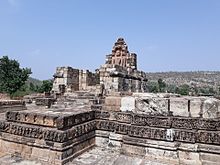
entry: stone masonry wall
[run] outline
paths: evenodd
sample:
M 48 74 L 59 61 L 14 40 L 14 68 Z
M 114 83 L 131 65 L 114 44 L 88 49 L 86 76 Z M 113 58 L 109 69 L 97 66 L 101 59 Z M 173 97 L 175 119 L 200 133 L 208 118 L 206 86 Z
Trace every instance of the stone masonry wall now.
M 25 105 L 25 102 L 20 100 L 0 100 L 0 113 L 5 113 L 7 111 L 16 111 L 25 110 L 27 109 Z
M 95 88 L 96 85 L 100 84 L 100 80 L 99 75 L 98 73 L 93 73 L 87 70 L 80 70 L 79 75 L 79 90 L 89 90 L 91 87 L 92 86 Z
M 57 92 L 62 92 L 60 93 L 72 91 L 79 90 L 79 71 L 78 69 L 74 69 L 70 67 L 57 67 L 56 72 L 54 75 L 54 78 L 53 87 L 52 91 Z M 60 88 L 62 87 L 63 89 Z M 63 90 L 65 91 L 62 91 Z
M 171 164 L 192 164 L 196 165 L 201 164 L 213 164 L 217 165 L 220 160 L 220 133 L 219 129 L 220 123 L 220 119 L 199 119 L 193 118 L 173 117 L 151 116 L 120 112 L 110 112 L 100 111 L 95 113 L 97 118 L 96 127 L 96 141 L 97 145 L 110 144 L 121 148 L 124 153 L 129 154 L 143 156 L 149 159 L 155 159 Z
M 9 154 L 20 153 L 23 158 L 28 159 L 35 160 L 39 160 L 43 164 L 58 164 L 56 165 L 64 164 L 72 160 L 76 156 L 82 152 L 87 150 L 91 147 L 95 145 L 95 130 L 96 126 L 95 115 L 94 111 L 86 112 L 78 114 L 66 115 L 63 116 L 59 114 L 59 115 L 45 113 L 41 113 L 37 112 L 33 113 L 26 111 L 22 112 L 8 112 L 6 115 L 6 121 L 0 121 L 0 152 Z
M 95 145 L 95 140 L 97 145 L 110 144 L 121 148 L 124 153 L 129 154 L 136 154 L 136 155 L 155 158 L 175 164 L 204 164 L 211 163 L 217 165 L 220 158 L 220 119 L 209 119 L 186 117 L 164 116 L 158 116 L 135 114 L 131 112 L 116 112 L 100 110 L 100 107 L 93 106 L 93 110 L 88 112 L 80 112 L 70 115 L 61 115 L 50 114 L 46 112 L 44 114 L 40 113 L 29 113 L 28 111 L 16 112 L 8 112 L 6 116 L 6 121 L 0 121 L 0 152 L 12 154 L 16 152 L 20 153 L 25 159 L 38 159 L 44 164 L 64 164 L 71 160 L 80 153 Z

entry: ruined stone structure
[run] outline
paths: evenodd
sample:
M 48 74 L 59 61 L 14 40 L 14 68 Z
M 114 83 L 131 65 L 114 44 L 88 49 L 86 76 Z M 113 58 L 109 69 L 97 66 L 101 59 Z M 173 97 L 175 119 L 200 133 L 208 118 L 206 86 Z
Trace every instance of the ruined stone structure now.
M 35 102 L 40 108 L 32 107 L 28 104 L 28 110 L 13 109 L 14 105 L 19 104 L 19 107 L 25 107 L 24 102 L 16 102 L 18 103 L 0 101 L 0 108 L 7 108 L 7 112 L 3 111 L 0 114 L 0 164 L 4 164 L 1 158 L 3 154 L 8 155 L 18 155 L 23 159 L 34 160 L 44 165 L 52 164 L 59 165 L 68 163 L 76 165 L 74 161 L 78 155 L 96 146 L 107 148 L 115 148 L 122 154 L 135 156 L 149 160 L 153 159 L 161 163 L 170 164 L 204 165 L 205 164 L 218 165 L 220 161 L 220 100 L 208 97 L 182 97 L 172 94 L 156 94 L 144 93 L 147 78 L 145 73 L 137 70 L 137 62 L 136 55 L 130 54 L 124 40 L 120 38 L 113 47 L 112 54 L 107 56 L 106 64 L 102 65 L 96 73 L 74 69 L 70 67 L 58 67 L 54 79 L 53 91 L 64 94 L 56 100 L 53 98 L 36 98 Z M 93 92 L 98 90 L 105 95 L 98 96 Z M 51 106 L 54 101 L 56 103 Z
M 128 91 L 127 92 L 146 92 L 146 86 L 147 78 L 145 73 L 137 70 L 137 55 L 134 53 L 129 53 L 128 48 L 123 38 L 119 38 L 113 47 L 112 54 L 106 56 L 106 63 L 96 70 L 96 74 L 86 70 L 73 69 L 72 67 L 58 67 L 54 76 L 54 82 L 52 91 L 55 93 L 61 93 L 78 91 L 82 90 L 87 91 L 94 91 L 99 94 L 101 90 L 106 94 L 113 92 Z
M 25 103 L 24 101 L 16 100 L 0 100 L 0 114 L 3 113 L 7 112 L 8 110 L 13 111 L 20 111 L 28 109 L 26 108 Z
M 109 94 L 113 92 L 125 92 L 123 91 L 132 92 L 146 92 L 146 86 L 147 78 L 145 73 L 137 70 L 137 55 L 134 53 L 129 53 L 128 48 L 123 38 L 119 38 L 115 44 L 112 51 L 112 54 L 106 56 L 106 63 L 99 68 L 100 76 L 100 82 L 103 82 L 105 89 L 106 94 Z
M 55 93 L 59 93 L 72 92 L 81 90 L 85 90 L 94 91 L 97 89 L 96 85 L 99 85 L 99 73 L 93 73 L 87 70 L 84 70 L 74 69 L 70 67 L 57 67 L 56 73 L 54 75 L 54 80 L 53 87 L 52 91 Z
M 10 154 L 19 153 L 22 159 L 37 160 L 42 164 L 63 164 L 73 161 L 76 156 L 94 146 L 111 146 L 120 149 L 124 154 L 141 156 L 145 159 L 156 159 L 161 162 L 171 164 L 218 164 L 220 159 L 220 131 L 219 133 L 220 125 L 219 111 L 220 101 L 207 98 L 177 98 L 172 96 L 157 97 L 135 93 L 131 96 L 123 96 L 119 94 L 112 96 L 107 96 L 104 103 L 100 104 L 97 102 L 89 106 L 83 107 L 74 105 L 71 107 L 54 109 L 14 111 L 8 111 L 5 115 L 5 119 L 0 119 L 0 153 Z M 208 111 L 211 116 L 206 114 Z M 137 112 L 142 110 L 142 113 Z

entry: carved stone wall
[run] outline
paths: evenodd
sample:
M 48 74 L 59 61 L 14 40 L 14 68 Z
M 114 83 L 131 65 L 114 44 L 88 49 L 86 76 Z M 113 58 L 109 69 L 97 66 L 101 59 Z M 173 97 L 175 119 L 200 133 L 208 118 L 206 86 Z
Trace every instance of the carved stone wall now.
M 88 90 L 92 85 L 95 88 L 96 85 L 99 84 L 99 74 L 97 73 L 93 73 L 87 70 L 83 70 L 75 69 L 71 67 L 57 67 L 56 73 L 54 75 L 54 80 L 53 87 L 52 91 L 56 93 L 60 93 L 71 92 L 82 90 Z
M 71 91 L 79 90 L 79 71 L 78 69 L 74 69 L 71 67 L 57 67 L 56 72 L 54 75 L 54 78 L 53 87 L 52 91 L 56 93 L 60 93 Z M 63 90 L 65 91 L 62 91 Z
M 100 82 L 103 82 L 105 88 L 106 94 L 109 94 L 113 92 L 146 92 L 147 90 L 146 86 L 147 82 L 147 78 L 144 72 L 138 71 L 136 70 L 131 72 L 121 66 L 117 65 L 105 64 L 106 65 L 102 65 L 99 71 L 100 73 Z
M 17 152 L 21 154 L 23 158 L 28 159 L 36 159 L 40 161 L 44 164 L 63 164 L 68 162 L 80 153 L 87 150 L 91 147 L 95 145 L 95 129 L 96 129 L 95 112 L 94 111 L 78 113 L 49 113 L 49 111 L 41 114 L 38 110 L 34 113 L 27 111 L 21 112 L 8 112 L 6 115 L 6 121 L 0 121 L 0 152 L 4 153 L 13 154 Z
M 55 128 L 59 130 L 70 128 L 73 126 L 77 125 L 90 121 L 95 120 L 95 112 L 93 111 L 89 111 L 77 113 L 63 115 L 61 112 L 59 114 L 58 112 L 54 114 L 54 113 L 49 114 L 49 112 L 41 113 L 38 111 L 32 112 L 26 111 L 18 112 L 14 111 L 10 112 L 10 111 L 6 113 L 6 120 L 10 122 L 22 123 L 48 127 Z
M 217 164 L 220 157 L 220 119 L 210 119 L 167 116 L 155 116 L 136 114 L 129 112 L 117 112 L 101 110 L 96 109 L 88 112 L 66 113 L 55 113 L 49 114 L 49 112 L 41 113 L 28 113 L 28 111 L 10 112 L 6 113 L 6 121 L 0 121 L 0 152 L 12 153 L 19 152 L 25 159 L 37 159 L 47 164 L 65 164 L 80 153 L 95 145 L 95 137 L 96 139 L 96 144 L 100 144 L 101 141 L 121 147 L 122 151 L 128 154 L 135 154 L 145 156 L 150 156 L 160 158 L 177 164 L 181 162 L 184 164 L 201 164 L 210 161 Z
M 104 112 L 96 112 L 96 117 L 101 120 L 97 120 L 97 129 L 108 131 L 112 131 L 119 134 L 123 134 L 135 137 L 151 139 L 155 139 L 159 140 L 170 141 L 170 140 L 175 141 L 191 143 L 197 143 L 216 144 L 220 145 L 220 119 L 213 120 L 215 119 L 206 119 L 188 118 L 172 117 L 154 116 L 138 115 L 130 113 L 114 112 L 116 113 Z M 170 130 L 173 130 L 173 138 L 167 138 L 167 135 Z
M 79 75 L 79 90 L 88 90 L 88 89 L 92 87 L 90 86 L 94 86 L 94 89 L 96 85 L 100 84 L 100 82 L 99 73 L 93 73 L 87 70 L 80 70 Z
M 217 165 L 220 159 L 220 151 L 219 153 L 220 145 L 220 119 L 211 119 L 193 118 L 175 117 L 153 116 L 133 114 L 134 113 L 117 112 L 97 111 L 96 116 L 97 120 L 96 124 L 96 144 L 102 145 L 105 143 L 117 146 L 122 149 L 123 153 L 147 157 L 149 159 L 156 159 L 165 163 L 178 164 L 215 164 Z
M 38 106 L 45 106 L 49 108 L 52 106 L 50 105 L 53 105 L 56 100 L 55 98 L 36 98 L 35 100 L 35 104 Z

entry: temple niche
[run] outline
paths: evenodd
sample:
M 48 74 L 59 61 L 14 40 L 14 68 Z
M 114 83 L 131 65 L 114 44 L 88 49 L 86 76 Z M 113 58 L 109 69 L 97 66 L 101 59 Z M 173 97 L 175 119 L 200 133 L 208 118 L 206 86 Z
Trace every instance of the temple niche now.
M 55 93 L 70 93 L 76 91 L 88 91 L 98 93 L 107 94 L 107 95 L 113 92 L 146 92 L 146 84 L 147 80 L 145 72 L 139 71 L 137 69 L 137 54 L 128 52 L 128 47 L 123 38 L 118 38 L 113 47 L 112 53 L 106 56 L 106 61 L 104 65 L 103 65 L 93 73 L 87 70 L 75 69 L 71 67 L 58 67 L 54 76 L 54 82 L 52 91 Z

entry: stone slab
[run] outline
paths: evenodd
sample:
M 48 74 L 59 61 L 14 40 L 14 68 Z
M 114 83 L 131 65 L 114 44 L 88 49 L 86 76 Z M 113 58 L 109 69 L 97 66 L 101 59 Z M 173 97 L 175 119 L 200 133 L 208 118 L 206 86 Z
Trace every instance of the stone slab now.
M 134 111 L 135 109 L 135 98 L 133 97 L 122 97 L 121 101 L 121 105 L 120 110 L 123 112 L 130 111 Z
M 190 116 L 188 110 L 188 100 L 187 100 L 183 98 L 174 98 L 170 99 L 170 111 L 172 111 L 174 116 L 179 116 L 188 117 Z
M 95 112 L 90 110 L 91 111 L 83 110 L 77 110 L 59 109 L 60 110 L 54 109 L 49 109 L 43 111 L 39 110 L 35 110 L 29 111 L 30 110 L 16 112 L 12 111 L 7 112 L 6 115 L 6 120 L 12 122 L 16 122 L 29 124 L 41 126 L 51 127 L 59 129 L 64 129 L 82 123 L 95 119 Z

